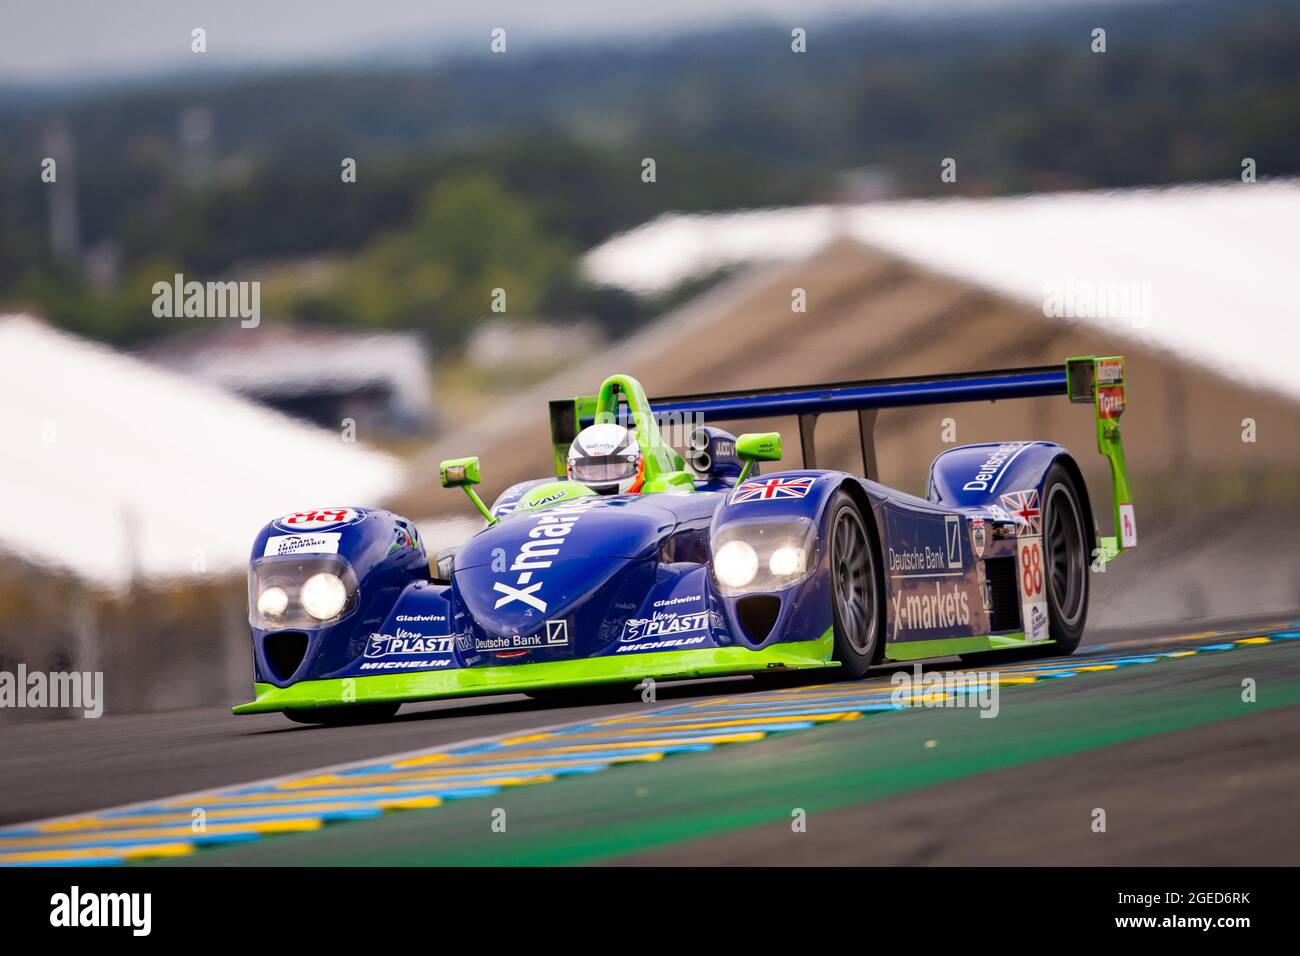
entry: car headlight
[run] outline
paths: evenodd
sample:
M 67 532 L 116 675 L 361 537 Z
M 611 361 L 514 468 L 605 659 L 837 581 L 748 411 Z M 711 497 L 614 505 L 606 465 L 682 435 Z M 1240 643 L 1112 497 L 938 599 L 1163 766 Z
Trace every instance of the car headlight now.
M 289 598 L 284 588 L 272 586 L 262 591 L 257 600 L 257 607 L 259 612 L 266 617 L 275 619 L 282 618 L 288 606 Z
M 314 629 L 338 620 L 355 608 L 359 597 L 358 581 L 352 565 L 341 554 L 312 554 L 267 556 L 254 560 L 250 567 L 248 581 L 249 622 L 252 627 L 263 630 Z
M 807 556 L 803 548 L 786 545 L 777 548 L 773 551 L 769 560 L 769 570 L 776 577 L 789 577 L 805 570 Z
M 729 596 L 747 593 L 778 591 L 792 586 L 808 576 L 815 564 L 816 532 L 814 521 L 804 517 L 789 517 L 778 520 L 737 521 L 728 523 L 715 532 L 711 541 L 713 575 L 722 594 Z
M 757 553 L 752 546 L 744 541 L 732 540 L 723 545 L 714 555 L 713 567 L 718 580 L 724 585 L 730 588 L 742 588 L 749 584 L 756 576 L 759 566 Z
M 311 576 L 303 583 L 299 596 L 303 608 L 313 617 L 321 621 L 326 621 L 339 615 L 346 605 L 348 598 L 347 587 L 339 576 L 330 572 L 321 572 Z

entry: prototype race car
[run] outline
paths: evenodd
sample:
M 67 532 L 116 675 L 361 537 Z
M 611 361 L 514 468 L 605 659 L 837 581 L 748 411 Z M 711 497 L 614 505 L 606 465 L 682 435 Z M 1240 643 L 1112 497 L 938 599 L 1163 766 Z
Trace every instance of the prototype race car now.
M 255 665 L 255 700 L 233 708 L 237 714 L 277 711 L 303 722 L 337 723 L 390 717 L 403 702 L 494 693 L 544 694 L 599 686 L 736 674 L 789 675 L 812 670 L 858 678 L 874 663 L 956 655 L 1000 660 L 1073 652 L 1085 630 L 1091 570 L 1136 545 L 1136 527 L 1119 430 L 1125 395 L 1123 358 L 1082 357 L 1057 366 L 648 400 L 639 382 L 625 374 L 606 378 L 597 394 L 550 403 L 556 475 L 512 486 L 488 508 L 473 490 L 481 476 L 477 457 L 445 461 L 439 466 L 443 486 L 463 488 L 486 521 L 464 546 L 428 558 L 414 523 L 384 510 L 344 507 L 299 511 L 271 521 L 255 538 L 249 574 L 249 610 Z M 1059 395 L 1094 407 L 1099 450 L 1111 463 L 1113 536 L 1099 536 L 1079 465 L 1064 447 L 1047 441 L 1023 440 L 955 447 L 933 460 L 925 499 L 890 488 L 875 480 L 874 421 L 879 408 Z M 603 495 L 566 477 L 565 454 L 579 430 L 597 421 L 633 426 L 645 461 L 640 493 Z M 782 457 L 779 433 L 732 434 L 707 424 L 692 428 L 683 456 L 661 437 L 660 423 L 740 420 L 798 415 L 803 468 L 759 474 L 760 465 Z M 819 414 L 858 413 L 865 475 L 816 468 L 813 434 Z

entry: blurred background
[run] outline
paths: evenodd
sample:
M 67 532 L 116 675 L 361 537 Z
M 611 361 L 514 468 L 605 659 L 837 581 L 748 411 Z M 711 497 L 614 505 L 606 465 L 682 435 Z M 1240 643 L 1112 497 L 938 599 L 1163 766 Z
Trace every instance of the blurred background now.
M 612 371 L 637 374 L 652 395 L 1061 362 L 1067 355 L 1123 353 L 1130 358 L 1126 443 L 1136 490 L 1141 548 L 1096 583 L 1094 628 L 1300 609 L 1300 268 L 1300 4 L 1278 0 L 1047 2 L 796 3 L 662 2 L 476 3 L 471 11 L 424 3 L 186 3 L 63 1 L 9 6 L 0 50 L 0 670 L 103 670 L 110 712 L 236 702 L 251 690 L 243 567 L 256 528 L 280 514 L 313 506 L 386 504 L 421 522 L 429 548 L 458 542 L 477 528 L 462 496 L 436 487 L 438 458 L 481 455 L 486 497 L 549 468 L 546 399 L 589 393 Z M 883 412 L 876 429 L 884 481 L 922 495 L 929 460 L 953 442 L 1049 437 L 1076 450 L 1096 499 L 1108 493 L 1088 414 L 1060 399 Z M 184 281 L 258 283 L 258 321 L 159 315 L 154 284 Z M 820 466 L 860 468 L 854 423 L 826 418 L 819 427 Z M 796 459 L 795 423 L 776 421 Z

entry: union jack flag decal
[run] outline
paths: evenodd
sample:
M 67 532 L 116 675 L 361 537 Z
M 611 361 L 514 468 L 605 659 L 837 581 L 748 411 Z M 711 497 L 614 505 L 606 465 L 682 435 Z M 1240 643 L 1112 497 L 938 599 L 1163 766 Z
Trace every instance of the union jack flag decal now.
M 775 477 L 749 481 L 736 488 L 731 497 L 730 502 L 735 503 L 750 501 L 769 500 L 780 498 L 802 498 L 806 496 L 816 479 L 812 477 L 786 478 Z
M 1041 513 L 1037 489 L 1029 490 L 1012 492 L 1000 495 L 1003 507 L 1007 509 L 1012 516 L 1025 522 L 1028 526 L 1028 535 L 1042 535 Z

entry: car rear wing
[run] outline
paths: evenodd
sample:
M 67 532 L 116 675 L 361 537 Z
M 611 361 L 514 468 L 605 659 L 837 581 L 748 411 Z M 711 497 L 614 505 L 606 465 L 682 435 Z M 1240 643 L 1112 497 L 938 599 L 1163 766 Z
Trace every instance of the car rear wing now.
M 659 425 L 729 421 L 791 416 L 798 420 L 804 468 L 816 468 L 815 431 L 819 416 L 836 411 L 857 413 L 865 477 L 879 479 L 874 440 L 875 420 L 879 409 L 1061 395 L 1076 403 L 1093 404 L 1096 419 L 1098 450 L 1109 460 L 1112 478 L 1114 519 L 1117 536 L 1100 540 L 1104 561 L 1137 543 L 1131 495 L 1118 423 L 1125 404 L 1124 358 L 1087 356 L 1068 359 L 1061 365 L 845 382 L 794 387 L 754 389 L 652 398 L 648 402 Z M 566 450 L 579 430 L 596 420 L 597 396 L 584 396 L 550 402 L 551 429 L 557 475 L 564 476 Z M 635 416 L 621 413 L 620 420 L 631 420 Z

